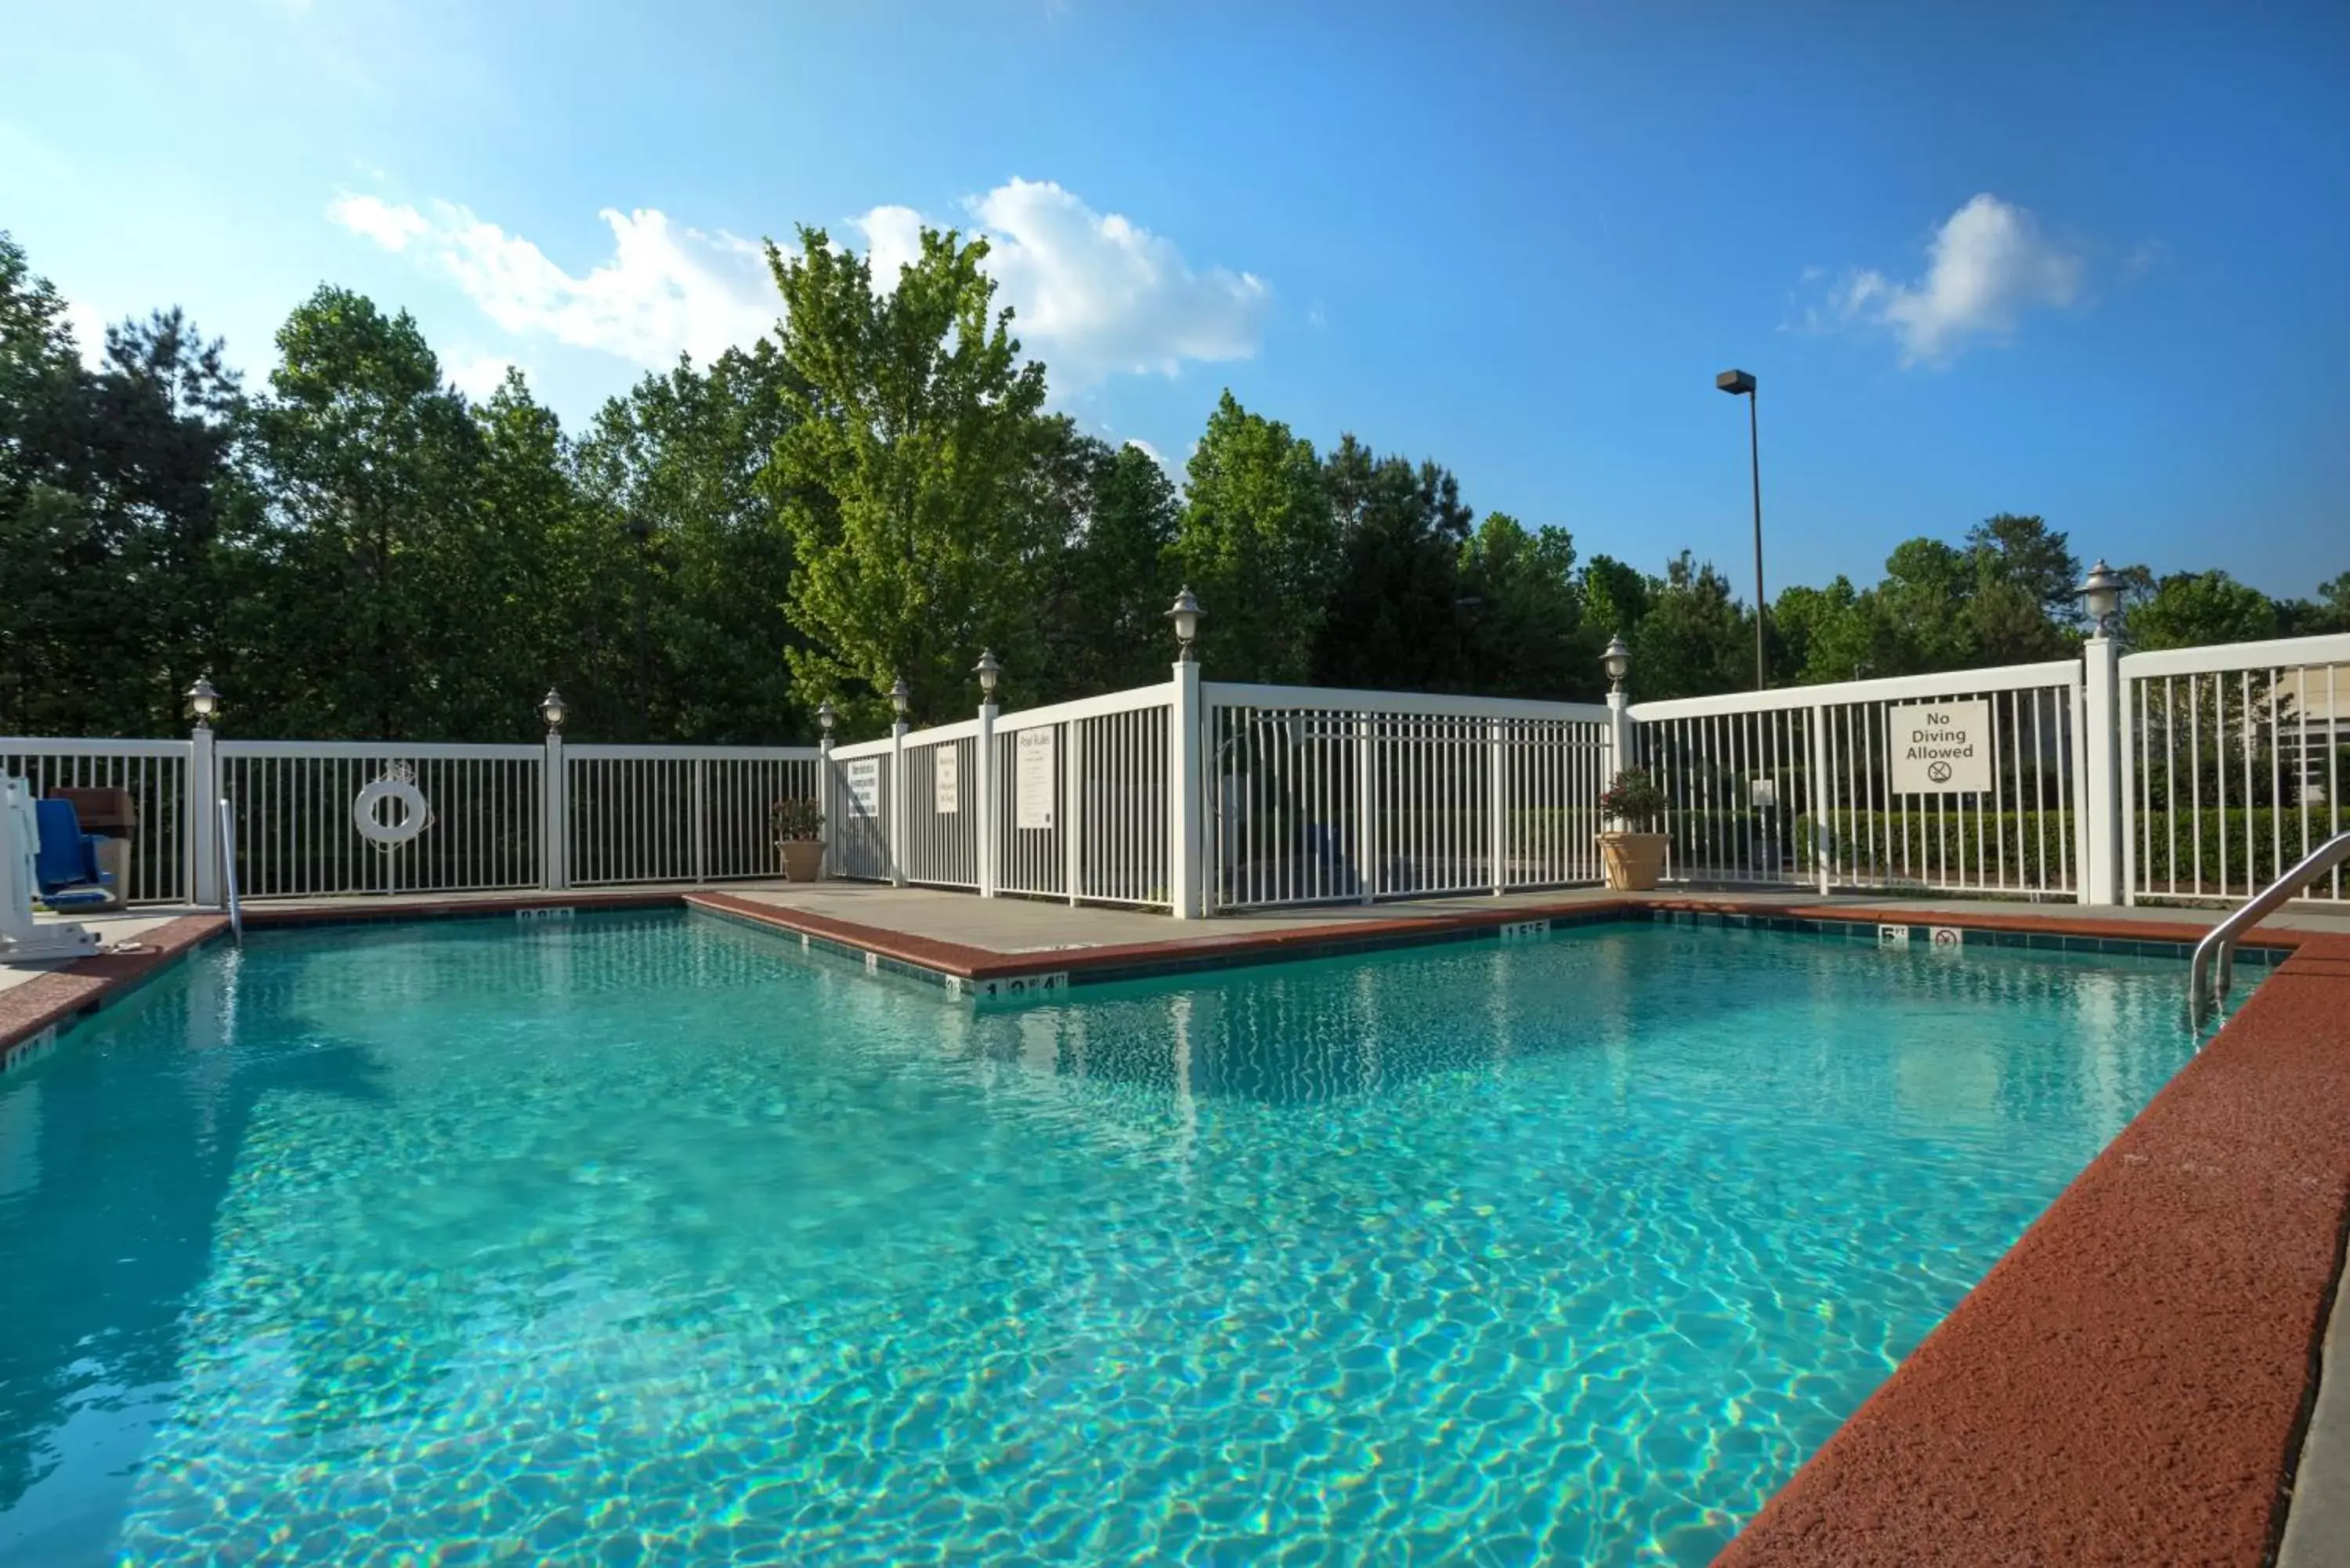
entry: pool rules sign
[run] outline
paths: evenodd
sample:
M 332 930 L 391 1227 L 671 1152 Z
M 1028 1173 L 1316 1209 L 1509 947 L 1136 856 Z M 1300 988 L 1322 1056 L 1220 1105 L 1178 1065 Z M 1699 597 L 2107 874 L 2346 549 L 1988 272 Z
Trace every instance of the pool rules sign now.
M 1890 788 L 1896 794 L 1987 793 L 1993 788 L 1993 763 L 1990 701 L 1978 700 L 1894 707 L 1887 709 L 1887 752 L 1891 762 Z

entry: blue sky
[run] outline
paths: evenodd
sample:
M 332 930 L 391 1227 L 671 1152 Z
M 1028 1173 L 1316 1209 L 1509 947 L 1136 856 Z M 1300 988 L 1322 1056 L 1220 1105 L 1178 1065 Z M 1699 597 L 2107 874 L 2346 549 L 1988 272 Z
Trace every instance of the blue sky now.
M 1958 5 L 1523 7 L 1049 4 L 747 5 L 252 1 L 0 4 L 0 219 L 89 322 L 178 302 L 257 380 L 284 314 L 326 279 L 414 311 L 459 383 L 480 388 L 513 361 L 572 426 L 649 366 L 758 331 L 775 308 L 752 244 L 806 221 L 887 258 L 917 217 L 990 231 L 1024 339 L 1053 367 L 1055 402 L 1106 436 L 1142 441 L 1179 467 L 1222 387 L 1326 446 L 1343 431 L 1452 467 L 1472 505 L 1572 528 L 1581 546 L 1656 567 L 1684 544 L 1748 579 L 1744 412 L 1711 379 L 1733 364 L 1759 376 L 1770 584 L 1877 576 L 1891 545 L 1920 532 L 1951 537 L 1995 510 L 2041 511 L 2083 552 L 2171 569 L 2220 565 L 2274 593 L 2304 593 L 2350 559 L 2350 6 Z

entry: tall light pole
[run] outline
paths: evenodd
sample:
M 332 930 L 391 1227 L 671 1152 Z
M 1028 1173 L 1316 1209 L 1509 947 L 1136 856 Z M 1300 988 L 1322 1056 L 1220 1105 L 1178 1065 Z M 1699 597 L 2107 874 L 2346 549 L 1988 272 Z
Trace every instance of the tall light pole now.
M 1756 596 L 1755 620 L 1755 648 L 1756 690 L 1767 689 L 1764 619 L 1767 603 L 1763 585 L 1762 536 L 1759 476 L 1759 437 L 1756 410 L 1756 379 L 1751 374 L 1736 369 L 1719 373 L 1715 381 L 1719 390 L 1733 395 L 1743 395 L 1748 399 L 1750 417 L 1750 461 L 1752 485 Z

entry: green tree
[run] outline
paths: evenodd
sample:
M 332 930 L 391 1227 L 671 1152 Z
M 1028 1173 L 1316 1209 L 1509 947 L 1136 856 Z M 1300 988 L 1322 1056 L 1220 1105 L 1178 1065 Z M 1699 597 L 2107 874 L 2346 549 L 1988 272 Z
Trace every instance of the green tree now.
M 1035 669 L 1036 590 L 1049 547 L 1025 499 L 1045 391 L 1044 367 L 1021 361 L 1009 307 L 990 316 L 994 286 L 982 267 L 987 243 L 926 228 L 918 259 L 903 268 L 894 289 L 877 296 L 866 258 L 834 247 L 823 230 L 801 228 L 799 254 L 767 254 L 787 311 L 783 331 L 785 431 L 775 444 L 767 478 L 795 552 L 786 611 L 805 639 L 785 651 L 804 694 L 855 696 L 871 719 L 895 677 L 908 680 L 918 716 L 960 714 L 972 697 L 968 671 L 983 645 L 993 646 L 1015 670 Z
M 1776 649 L 1772 668 L 1798 684 L 1814 684 L 1859 680 L 1882 672 L 1884 628 L 1874 595 L 1858 591 L 1848 578 L 1840 575 L 1825 587 L 1794 587 L 1783 590 L 1774 604 L 1770 624 Z
M 1513 516 L 1499 512 L 1488 514 L 1461 550 L 1460 580 L 1465 597 L 1472 600 L 1472 650 L 1466 688 L 1481 693 L 1557 701 L 1594 700 L 1604 693 L 1606 682 L 1600 661 L 1605 639 L 1586 619 L 1575 570 L 1576 553 L 1569 533 L 1548 525 L 1530 534 Z
M 1648 612 L 1652 596 L 1652 580 L 1629 565 L 1603 554 L 1594 556 L 1583 573 L 1580 583 L 1584 616 L 1604 645 L 1607 639 L 1620 636 L 1628 640 Z
M 1750 613 L 1737 601 L 1728 580 L 1710 563 L 1697 563 L 1685 550 L 1669 563 L 1665 579 L 1649 583 L 1648 608 L 1629 638 L 1637 693 L 1646 700 L 1705 695 L 1743 689 L 1752 682 L 1753 636 Z
M 2145 650 L 2263 639 L 2279 634 L 2279 606 L 2266 595 L 2235 580 L 2223 570 L 2178 574 L 2162 576 L 2145 598 L 2128 610 L 2125 625 L 2132 643 Z
M 1470 677 L 1471 624 L 1459 572 L 1459 558 L 1474 514 L 1461 503 L 1455 476 L 1431 461 L 1415 466 L 1401 456 L 1378 457 L 1349 433 L 1322 463 L 1322 485 L 1336 532 L 1336 556 L 1314 647 L 1311 676 L 1319 685 L 1426 691 L 1461 690 Z
M 498 723 L 505 673 L 490 669 L 514 585 L 498 565 L 497 522 L 475 504 L 484 441 L 463 396 L 442 385 L 438 362 L 408 313 L 388 317 L 361 295 L 323 286 L 294 312 L 276 337 L 282 360 L 252 421 L 254 446 L 268 503 L 237 556 L 240 586 L 229 627 L 241 728 L 313 735 L 463 739 L 526 722 L 527 712 Z
M 1314 447 L 1284 425 L 1245 410 L 1226 389 L 1188 464 L 1187 493 L 1174 552 L 1180 574 L 1198 594 L 1210 617 L 1203 633 L 1202 661 L 1218 678 L 1295 683 L 1308 679 L 1335 566 L 1336 527 Z
M 145 733 L 178 727 L 178 693 L 197 670 L 214 598 L 210 564 L 224 510 L 234 502 L 230 466 L 241 396 L 216 342 L 205 343 L 175 310 L 109 329 L 100 369 L 85 370 L 53 287 L 31 274 L 22 250 L 0 233 L 0 725 L 16 732 Z
M 798 639 L 785 612 L 794 560 L 791 536 L 763 474 L 775 445 L 789 429 L 791 374 L 776 344 L 763 338 L 748 349 L 728 349 L 702 372 L 684 360 L 666 375 L 650 375 L 600 410 L 573 459 L 585 535 L 608 570 L 574 586 L 582 727 L 706 743 L 767 742 L 812 732 L 808 711 L 795 691 L 785 652 Z
M 1049 504 L 1066 518 L 1044 614 L 1045 646 L 1040 694 L 1055 700 L 1114 691 L 1165 680 L 1175 649 L 1165 615 L 1179 585 L 1170 580 L 1170 556 L 1176 535 L 1180 504 L 1173 485 L 1156 459 L 1137 445 L 1117 447 L 1078 433 L 1066 417 L 1051 421 L 1038 480 L 1053 493 Z

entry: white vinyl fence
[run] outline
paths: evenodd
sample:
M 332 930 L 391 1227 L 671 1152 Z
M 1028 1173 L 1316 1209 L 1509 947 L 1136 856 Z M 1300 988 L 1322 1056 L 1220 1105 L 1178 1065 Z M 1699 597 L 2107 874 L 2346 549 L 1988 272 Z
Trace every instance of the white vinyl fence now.
M 246 899 L 415 892 L 485 891 L 540 886 L 545 748 L 534 745 L 388 744 L 370 742 L 216 742 L 219 797 L 231 806 L 239 892 Z M 389 777 L 411 783 L 427 804 L 428 826 L 402 843 L 379 843 L 363 836 L 355 802 L 367 784 Z
M 187 741 L 46 738 L 0 738 L 0 772 L 25 779 L 37 794 L 60 787 L 118 787 L 129 791 L 139 821 L 131 846 L 131 901 L 148 904 L 180 904 L 192 898 L 193 846 L 189 829 L 193 807 L 190 781 L 192 743 Z
M 1206 687 L 1206 756 L 1214 907 L 1244 908 L 1511 890 L 1598 880 L 1596 798 L 1606 785 L 1610 711 L 1593 705 L 1216 683 Z
M 1638 756 L 1656 774 L 1668 800 L 1669 880 L 1690 885 L 1779 886 L 2072 898 L 2079 886 L 2075 762 L 2080 753 L 2081 664 L 2063 661 L 2003 669 L 1798 688 L 1634 705 Z M 1980 771 L 1943 780 L 1896 774 L 1921 727 L 1939 733 L 1954 726 L 1970 733 L 1982 755 L 1960 760 Z
M 566 875 L 569 886 L 590 887 L 654 882 L 703 882 L 774 877 L 778 864 L 769 816 L 777 801 L 816 796 L 819 759 L 814 748 L 569 744 L 564 747 L 567 826 Z
M 2342 791 L 2350 782 L 2350 635 L 2140 653 L 2121 659 L 2124 879 L 2130 898 L 2246 898 L 2324 841 L 2350 826 Z M 2339 868 L 2308 889 L 2305 897 L 2337 901 L 2345 898 L 2345 878 Z
M 130 895 L 140 903 L 218 902 L 216 803 L 229 807 L 241 891 L 251 898 L 708 882 L 778 874 L 769 814 L 779 800 L 815 797 L 825 814 L 828 876 L 978 892 L 1166 909 L 1185 918 L 1228 909 L 1483 894 L 1598 882 L 1599 797 L 1624 762 L 1645 763 L 1663 787 L 1671 884 L 2122 901 L 2244 898 L 2345 825 L 2342 790 L 2350 784 L 2350 636 L 2130 655 L 2100 636 L 2077 660 L 1648 703 L 1598 705 L 1206 682 L 1189 662 L 1159 685 L 824 748 L 472 744 L 218 740 L 208 729 L 179 741 L 0 738 L 0 768 L 47 789 L 104 785 L 130 790 L 140 815 Z M 2309 896 L 2344 899 L 2338 872 Z

